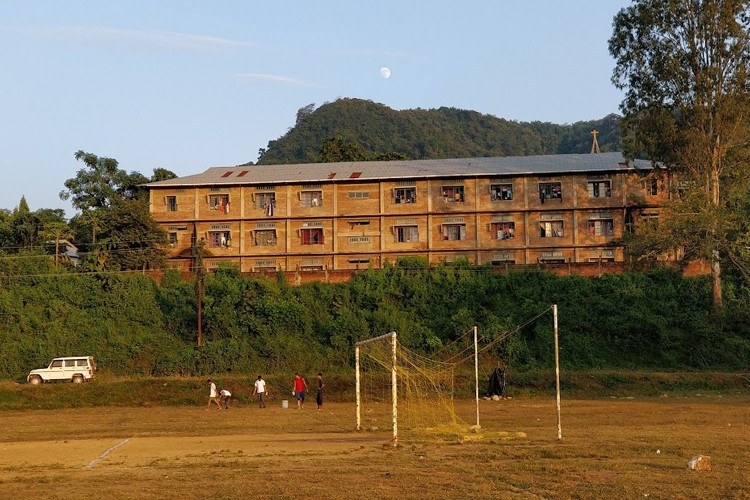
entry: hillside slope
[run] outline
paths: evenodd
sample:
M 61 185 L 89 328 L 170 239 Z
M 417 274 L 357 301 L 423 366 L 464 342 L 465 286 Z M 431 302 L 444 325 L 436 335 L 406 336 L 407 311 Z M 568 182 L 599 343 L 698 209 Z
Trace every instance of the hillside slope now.
M 317 161 L 321 145 L 327 139 L 338 136 L 349 142 L 357 143 L 368 153 L 400 153 L 411 159 L 424 159 L 578 153 L 590 152 L 591 146 L 591 129 L 599 130 L 598 140 L 602 152 L 620 150 L 620 129 L 617 115 L 612 114 L 599 120 L 577 122 L 571 125 L 560 125 L 542 122 L 516 122 L 477 112 L 453 108 L 394 110 L 384 105 L 361 99 L 343 98 L 315 109 L 311 105 L 299 110 L 295 126 L 279 139 L 270 141 L 266 149 L 261 151 L 258 164 L 308 163 Z

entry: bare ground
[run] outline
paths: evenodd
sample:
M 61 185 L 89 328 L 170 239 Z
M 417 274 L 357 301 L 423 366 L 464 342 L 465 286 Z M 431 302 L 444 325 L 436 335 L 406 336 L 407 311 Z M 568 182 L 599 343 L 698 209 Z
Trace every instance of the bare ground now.
M 750 498 L 750 396 L 697 396 L 642 399 L 562 400 L 562 440 L 558 440 L 556 408 L 554 398 L 517 398 L 498 402 L 480 401 L 480 420 L 488 437 L 474 441 L 410 440 L 407 434 L 394 449 L 386 426 L 375 432 L 355 432 L 354 404 L 327 403 L 323 411 L 284 409 L 274 400 L 265 411 L 249 405 L 222 410 L 188 407 L 93 408 L 2 412 L 0 433 L 0 498 L 414 498 Z M 686 462 L 696 454 L 711 455 L 711 471 L 691 471 Z M 459 411 L 467 422 L 474 423 L 474 401 L 458 401 Z M 501 439 L 493 431 L 524 432 L 525 438 Z

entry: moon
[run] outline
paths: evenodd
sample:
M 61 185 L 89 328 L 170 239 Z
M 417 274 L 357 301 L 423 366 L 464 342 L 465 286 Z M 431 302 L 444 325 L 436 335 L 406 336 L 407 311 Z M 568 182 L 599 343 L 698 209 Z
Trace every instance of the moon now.
M 391 74 L 391 70 L 387 67 L 381 67 L 379 71 L 381 76 L 383 79 L 387 79 L 390 78 Z

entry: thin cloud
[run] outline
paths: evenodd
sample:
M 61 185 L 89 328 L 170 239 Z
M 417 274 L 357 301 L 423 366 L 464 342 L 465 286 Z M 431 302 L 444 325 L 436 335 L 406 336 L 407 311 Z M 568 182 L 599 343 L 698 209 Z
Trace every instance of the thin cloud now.
M 397 58 L 408 56 L 405 52 L 374 49 L 342 49 L 340 50 L 328 51 L 320 52 L 320 54 L 326 54 L 350 56 L 394 57 Z
M 165 31 L 151 30 L 136 30 L 117 28 L 103 27 L 67 26 L 32 31 L 33 36 L 51 39 L 65 43 L 87 46 L 100 47 L 111 47 L 127 50 L 149 50 L 191 52 L 206 52 L 230 48 L 254 46 L 252 42 L 233 40 L 225 38 L 202 35 L 196 35 Z
M 242 73 L 235 76 L 244 83 L 253 85 L 264 84 L 273 84 L 298 87 L 320 87 L 320 85 L 314 83 L 293 78 L 281 75 L 257 73 Z

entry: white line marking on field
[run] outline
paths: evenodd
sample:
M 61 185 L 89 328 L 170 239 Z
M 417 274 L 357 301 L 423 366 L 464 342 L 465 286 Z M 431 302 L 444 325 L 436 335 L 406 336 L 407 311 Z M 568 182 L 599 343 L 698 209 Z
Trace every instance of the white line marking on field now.
M 123 445 L 127 443 L 131 438 L 127 438 L 120 443 L 111 447 L 105 451 L 98 457 L 89 463 L 86 468 L 91 469 L 101 460 L 106 457 L 109 453 Z

